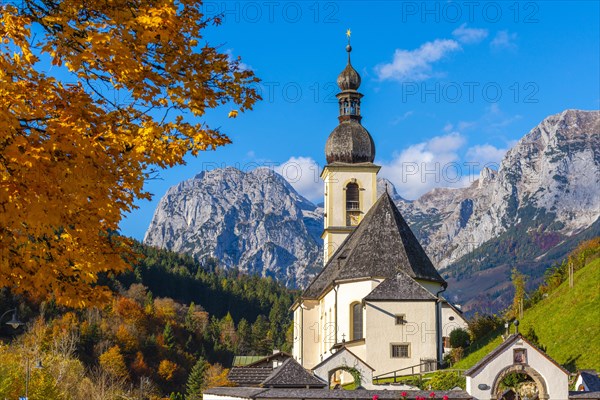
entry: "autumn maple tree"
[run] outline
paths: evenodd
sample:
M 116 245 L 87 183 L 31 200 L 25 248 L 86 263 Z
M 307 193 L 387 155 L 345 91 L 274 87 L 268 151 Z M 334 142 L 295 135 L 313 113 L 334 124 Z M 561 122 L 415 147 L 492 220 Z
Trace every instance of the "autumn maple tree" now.
M 231 117 L 251 108 L 259 97 L 253 85 L 258 80 L 251 71 L 242 69 L 239 62 L 205 40 L 205 29 L 220 22 L 219 18 L 204 16 L 200 0 L 122 0 L 100 1 L 68 0 L 21 0 L 0 4 L 0 287 L 8 287 L 12 292 L 44 297 L 51 296 L 60 304 L 83 306 L 107 300 L 109 291 L 98 284 L 99 274 L 117 273 L 128 268 L 127 255 L 131 253 L 131 241 L 116 234 L 123 213 L 132 210 L 135 200 L 151 197 L 142 187 L 153 171 L 183 163 L 186 156 L 229 143 L 227 135 L 208 126 L 201 118 L 208 109 L 228 104 Z

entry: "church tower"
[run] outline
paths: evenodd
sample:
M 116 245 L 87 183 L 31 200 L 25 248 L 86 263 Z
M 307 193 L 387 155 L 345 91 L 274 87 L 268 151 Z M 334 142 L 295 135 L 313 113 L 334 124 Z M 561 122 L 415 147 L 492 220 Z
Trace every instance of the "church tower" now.
M 327 163 L 321 174 L 325 187 L 324 205 L 325 211 L 323 239 L 324 243 L 324 263 L 326 263 L 348 235 L 355 228 L 377 199 L 377 174 L 381 167 L 372 163 L 375 157 L 375 146 L 371 136 L 361 123 L 361 99 L 363 95 L 357 91 L 361 83 L 360 74 L 352 67 L 350 56 L 352 49 L 349 41 L 347 46 L 348 60 L 346 67 L 336 79 L 341 92 L 336 95 L 339 103 L 339 125 L 332 131 L 327 140 L 325 150 Z

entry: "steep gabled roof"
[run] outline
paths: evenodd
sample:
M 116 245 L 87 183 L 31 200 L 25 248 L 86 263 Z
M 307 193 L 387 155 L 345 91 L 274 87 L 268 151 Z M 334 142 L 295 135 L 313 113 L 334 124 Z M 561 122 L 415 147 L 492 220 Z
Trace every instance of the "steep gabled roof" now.
M 484 367 L 497 356 L 502 353 L 516 342 L 520 340 L 526 343 L 539 352 L 539 353 L 556 366 L 565 374 L 569 375 L 569 371 L 568 371 L 535 345 L 525 338 L 520 332 L 509 336 L 504 342 L 499 345 L 471 368 L 464 372 L 464 376 L 474 376 L 478 371 Z
M 341 356 L 348 354 L 353 358 L 354 358 L 356 362 L 364 364 L 364 366 L 374 371 L 376 370 L 369 365 L 360 358 L 346 347 L 347 342 L 343 342 L 339 346 L 335 345 L 333 348 L 337 348 L 337 351 L 332 355 L 323 360 L 312 368 L 313 372 L 319 368 L 324 365 Z
M 333 255 L 319 275 L 315 278 L 303 293 L 303 298 L 317 298 L 331 285 L 337 280 L 354 279 L 374 277 L 385 278 L 393 278 L 401 271 L 412 278 L 441 283 L 446 283 L 435 268 L 390 197 L 386 191 L 372 207 L 358 226 L 346 239 Z
M 296 361 L 292 358 L 287 358 L 282 365 L 274 369 L 270 376 L 263 381 L 261 385 L 263 387 L 280 388 L 290 387 L 297 388 L 323 388 L 327 386 L 327 383 L 309 372 Z
M 405 300 L 428 301 L 434 301 L 438 299 L 435 296 L 416 281 L 403 272 L 398 272 L 396 277 L 386 279 L 384 282 L 379 285 L 363 299 L 367 301 L 388 301 Z

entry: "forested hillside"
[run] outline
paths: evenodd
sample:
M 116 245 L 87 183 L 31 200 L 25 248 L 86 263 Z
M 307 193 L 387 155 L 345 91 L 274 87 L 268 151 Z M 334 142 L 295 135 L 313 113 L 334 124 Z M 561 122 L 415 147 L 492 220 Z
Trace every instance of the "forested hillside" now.
M 0 398 L 15 398 L 23 395 L 25 389 L 22 377 L 25 360 L 29 359 L 31 366 L 41 362 L 42 368 L 31 368 L 30 399 L 84 399 L 92 392 L 110 398 L 120 395 L 160 398 L 171 393 L 186 393 L 189 380 L 202 381 L 196 388 L 226 384 L 226 374 L 234 355 L 267 355 L 275 348 L 290 350 L 291 316 L 289 310 L 294 293 L 270 278 L 262 278 L 221 270 L 215 259 L 202 265 L 190 257 L 137 244 L 137 249 L 142 255 L 130 272 L 113 279 L 105 278 L 117 293 L 110 305 L 100 309 L 94 308 L 78 311 L 57 307 L 53 302 L 25 303 L 5 290 L 0 297 L 0 311 L 18 307 L 19 319 L 28 324 L 15 330 L 5 324 L 0 329 L 5 345 L 0 347 Z M 203 373 L 191 376 L 192 369 Z

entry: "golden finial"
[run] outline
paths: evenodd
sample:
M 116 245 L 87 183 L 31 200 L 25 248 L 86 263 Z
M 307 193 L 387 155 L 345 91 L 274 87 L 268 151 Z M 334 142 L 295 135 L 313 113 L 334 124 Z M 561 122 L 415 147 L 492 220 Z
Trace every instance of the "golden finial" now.
M 351 30 L 348 28 L 346 32 L 347 40 L 348 38 L 348 43 L 346 47 L 346 51 L 348 52 L 348 63 L 350 63 L 350 53 L 352 49 L 351 45 L 350 44 L 351 34 Z

